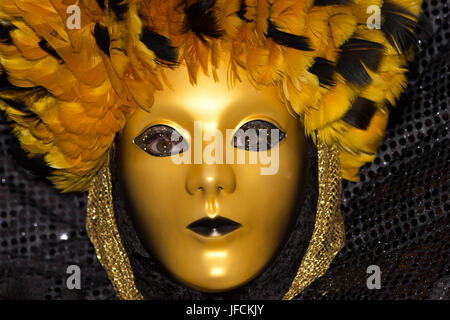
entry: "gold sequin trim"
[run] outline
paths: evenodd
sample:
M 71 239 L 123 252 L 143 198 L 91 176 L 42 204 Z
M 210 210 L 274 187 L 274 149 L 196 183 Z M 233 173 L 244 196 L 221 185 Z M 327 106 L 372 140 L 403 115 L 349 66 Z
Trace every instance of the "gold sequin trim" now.
M 325 274 L 334 258 L 344 245 L 345 239 L 344 222 L 340 210 L 342 186 L 339 157 L 339 152 L 336 148 L 327 146 L 319 140 L 318 145 L 318 175 L 319 193 L 317 205 L 316 219 L 312 237 L 305 255 L 302 260 L 299 268 L 290 288 L 283 298 L 283 300 L 290 300 L 301 292 L 315 280 Z
M 340 210 L 342 189 L 339 156 L 339 151 L 335 148 L 326 146 L 319 141 L 318 146 L 318 173 L 319 193 L 315 225 L 312 237 L 305 255 L 302 260 L 299 268 L 290 288 L 282 300 L 292 299 L 315 280 L 326 272 L 337 253 L 342 249 L 345 240 L 344 223 Z M 121 241 L 115 220 L 113 208 L 111 178 L 108 164 L 105 164 L 90 183 L 87 222 L 87 231 L 96 251 L 98 258 L 114 287 L 119 298 L 124 299 L 137 300 L 144 299 L 136 287 L 130 262 Z
M 119 298 L 125 300 L 142 300 L 143 297 L 136 287 L 130 262 L 124 248 L 117 228 L 113 207 L 111 177 L 108 163 L 106 163 L 91 181 L 90 186 L 88 199 L 87 220 L 86 226 L 89 237 L 95 248 L 98 259 L 106 271 L 109 278 Z

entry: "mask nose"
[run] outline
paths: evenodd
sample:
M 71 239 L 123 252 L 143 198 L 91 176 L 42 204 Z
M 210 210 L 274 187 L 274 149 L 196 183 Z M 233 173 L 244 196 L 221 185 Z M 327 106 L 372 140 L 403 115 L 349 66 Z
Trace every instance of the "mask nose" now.
M 189 194 L 193 195 L 199 192 L 206 194 L 213 195 L 217 194 L 221 192 L 230 193 L 234 191 L 236 186 L 235 174 L 230 165 L 221 164 L 219 165 L 193 165 L 188 175 L 186 183 L 186 188 Z

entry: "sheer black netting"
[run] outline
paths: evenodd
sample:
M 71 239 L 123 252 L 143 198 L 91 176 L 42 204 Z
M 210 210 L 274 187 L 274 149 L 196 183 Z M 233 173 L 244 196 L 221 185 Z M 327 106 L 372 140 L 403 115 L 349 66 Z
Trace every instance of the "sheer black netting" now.
M 448 172 L 450 138 L 448 134 L 450 78 L 449 65 L 450 58 L 448 5 L 446 0 L 425 0 L 422 6 L 425 18 L 432 24 L 430 38 L 421 37 L 415 62 L 411 66 L 409 87 L 391 113 L 385 140 L 374 162 L 362 167 L 359 183 L 344 182 L 342 208 L 346 229 L 346 244 L 325 275 L 317 280 L 296 298 L 305 299 L 450 299 L 449 239 L 450 210 Z M 117 299 L 104 269 L 100 265 L 85 230 L 87 194 L 60 195 L 45 179 L 30 175 L 19 159 L 16 139 L 12 137 L 9 127 L 2 115 L 0 125 L 0 299 Z M 81 290 L 68 290 L 66 269 L 71 265 L 78 265 L 81 269 Z M 366 268 L 371 265 L 378 265 L 381 270 L 381 289 L 368 290 Z M 253 290 L 262 290 L 263 286 L 256 286 Z M 250 289 L 249 296 L 257 297 Z

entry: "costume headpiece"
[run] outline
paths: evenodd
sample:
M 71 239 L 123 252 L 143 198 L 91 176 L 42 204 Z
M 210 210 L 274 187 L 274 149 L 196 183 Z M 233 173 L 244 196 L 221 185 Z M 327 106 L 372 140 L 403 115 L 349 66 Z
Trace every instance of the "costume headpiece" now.
M 247 76 L 256 86 L 277 85 L 289 108 L 301 117 L 307 134 L 339 149 L 343 177 L 355 181 L 360 166 L 373 159 L 384 132 L 388 116 L 388 105 L 393 105 L 405 86 L 407 57 L 411 57 L 421 0 L 181 0 L 81 0 L 76 2 L 64 0 L 0 0 L 0 108 L 6 111 L 24 150 L 32 157 L 43 157 L 52 171 L 51 179 L 58 188 L 66 192 L 87 190 L 91 179 L 108 159 L 116 134 L 121 131 L 129 114 L 136 108 L 151 109 L 155 91 L 162 89 L 165 80 L 164 69 L 183 64 L 187 66 L 191 82 L 195 83 L 199 71 L 216 77 L 215 70 L 223 62 L 229 67 L 229 81 L 233 82 Z M 373 13 L 375 22 L 369 22 Z

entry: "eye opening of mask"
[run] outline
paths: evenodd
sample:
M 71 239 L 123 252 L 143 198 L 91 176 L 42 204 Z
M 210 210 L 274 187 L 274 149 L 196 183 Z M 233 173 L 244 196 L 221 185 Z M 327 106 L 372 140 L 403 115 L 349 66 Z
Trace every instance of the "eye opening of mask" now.
M 153 156 L 160 157 L 167 157 L 185 152 L 190 148 L 186 140 L 177 130 L 170 126 L 162 124 L 156 124 L 147 128 L 133 140 L 134 144 L 136 145 L 145 152 Z
M 270 149 L 285 139 L 286 133 L 279 129 L 276 125 L 269 121 L 258 119 L 249 121 L 240 126 L 240 127 L 233 136 L 231 143 L 235 148 L 242 149 L 249 151 L 265 151 Z

